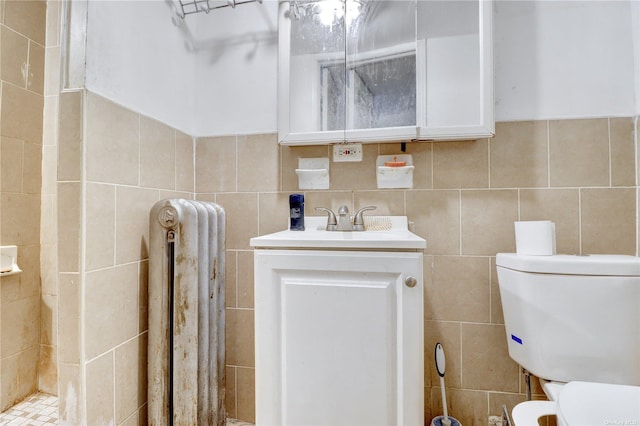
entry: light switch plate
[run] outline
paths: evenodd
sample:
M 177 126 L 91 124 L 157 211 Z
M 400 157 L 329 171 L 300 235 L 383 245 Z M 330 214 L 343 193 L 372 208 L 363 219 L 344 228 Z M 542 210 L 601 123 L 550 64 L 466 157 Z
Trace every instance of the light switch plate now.
M 362 161 L 363 156 L 362 151 L 362 143 L 350 143 L 348 144 L 337 144 L 333 145 L 333 162 L 358 162 Z

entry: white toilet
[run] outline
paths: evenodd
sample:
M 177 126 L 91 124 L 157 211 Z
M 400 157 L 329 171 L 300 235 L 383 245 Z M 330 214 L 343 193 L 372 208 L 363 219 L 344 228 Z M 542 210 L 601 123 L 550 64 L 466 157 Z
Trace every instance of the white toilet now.
M 511 254 L 497 254 L 496 261 L 509 353 L 517 363 L 539 378 L 550 401 L 530 401 L 519 404 L 513 409 L 513 419 L 516 426 L 537 425 L 538 417 L 551 414 L 556 415 L 560 425 L 640 425 L 640 258 L 618 255 L 574 256 L 570 255 L 530 256 Z

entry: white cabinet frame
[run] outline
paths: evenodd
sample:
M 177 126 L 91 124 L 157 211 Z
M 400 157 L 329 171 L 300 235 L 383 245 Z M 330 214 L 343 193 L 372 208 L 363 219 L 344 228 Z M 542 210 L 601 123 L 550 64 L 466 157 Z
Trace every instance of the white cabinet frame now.
M 297 132 L 291 132 L 290 79 L 290 39 L 291 25 L 289 15 L 289 0 L 279 0 L 278 85 L 278 140 L 281 145 L 321 145 L 344 142 L 353 142 L 372 143 L 398 141 L 438 141 L 467 140 L 490 137 L 495 134 L 494 113 L 493 52 L 493 0 L 478 0 L 479 20 L 479 71 L 477 76 L 480 90 L 478 103 L 479 117 L 475 122 L 447 125 L 440 125 L 427 122 L 427 86 L 424 82 L 429 76 L 426 71 L 426 43 L 422 40 L 417 40 L 416 61 L 417 66 L 416 75 L 416 109 L 417 115 L 416 126 L 404 126 L 367 129 Z M 309 119 L 316 123 L 320 122 L 320 64 L 330 58 L 319 56 L 315 59 L 316 63 L 307 65 L 314 69 L 308 70 L 314 77 L 317 99 L 310 100 L 317 106 L 309 111 Z

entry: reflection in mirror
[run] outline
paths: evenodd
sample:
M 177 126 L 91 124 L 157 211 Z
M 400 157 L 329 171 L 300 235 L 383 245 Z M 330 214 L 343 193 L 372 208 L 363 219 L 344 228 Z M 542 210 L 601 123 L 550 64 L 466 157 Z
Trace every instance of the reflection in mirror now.
M 344 130 L 344 121 L 335 121 L 328 125 L 326 119 L 321 124 L 321 118 L 327 115 L 327 111 L 322 111 L 321 107 L 334 111 L 333 116 L 338 117 L 339 111 L 343 113 L 345 103 L 344 90 L 341 91 L 339 82 L 344 82 L 345 67 L 336 66 L 331 69 L 331 64 L 344 64 L 345 46 L 344 4 L 340 1 L 327 0 L 309 1 L 291 1 L 289 17 L 291 21 L 290 41 L 291 45 L 290 60 L 290 131 L 294 133 L 299 132 L 310 132 L 322 130 Z M 321 91 L 334 90 L 331 94 L 329 103 L 322 105 Z M 321 81 L 334 81 L 333 90 L 329 84 L 321 85 Z
M 321 65 L 321 86 L 322 130 L 359 129 L 416 125 L 416 59 L 414 50 L 393 55 L 376 57 L 371 60 L 352 63 L 346 70 L 346 76 L 349 83 L 347 88 L 344 81 L 345 73 L 345 63 Z M 344 103 L 337 101 L 345 98 L 345 89 L 348 95 L 346 99 L 347 111 Z M 345 121 L 348 117 L 348 122 L 345 128 Z
M 416 0 L 386 0 L 364 1 L 347 0 L 347 4 L 353 1 L 361 6 L 347 9 L 346 67 L 346 129 L 363 129 L 404 126 L 416 126 Z
M 330 130 L 345 130 L 345 65 L 344 60 L 337 63 L 329 63 L 321 65 L 321 84 L 322 92 L 320 97 L 321 107 L 321 130 L 325 131 Z
M 416 31 L 415 24 L 416 0 L 295 0 L 290 3 L 289 17 L 291 21 L 289 74 L 290 132 L 343 131 L 347 129 L 366 129 L 416 125 Z

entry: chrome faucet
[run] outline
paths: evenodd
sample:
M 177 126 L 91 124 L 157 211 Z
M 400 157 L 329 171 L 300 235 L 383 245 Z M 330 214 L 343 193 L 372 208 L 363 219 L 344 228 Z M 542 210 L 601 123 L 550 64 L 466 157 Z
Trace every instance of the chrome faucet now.
M 336 216 L 331 209 L 324 207 L 315 207 L 316 211 L 323 211 L 328 213 L 326 231 L 365 231 L 363 213 L 366 211 L 375 210 L 376 206 L 367 206 L 357 210 L 352 223 L 351 220 L 348 207 L 345 204 L 338 209 L 338 217 L 336 220 Z
M 353 222 L 353 230 L 356 231 L 365 231 L 363 213 L 366 211 L 376 210 L 376 206 L 365 206 L 367 207 L 363 207 L 356 211 Z
M 337 231 L 352 231 L 353 229 L 350 216 L 348 206 L 344 205 L 339 208 L 338 212 L 339 218 L 338 216 Z
M 337 230 L 337 222 L 336 217 L 332 210 L 328 208 L 322 207 L 316 207 L 315 210 L 318 211 L 324 211 L 328 213 L 326 231 L 333 231 Z

